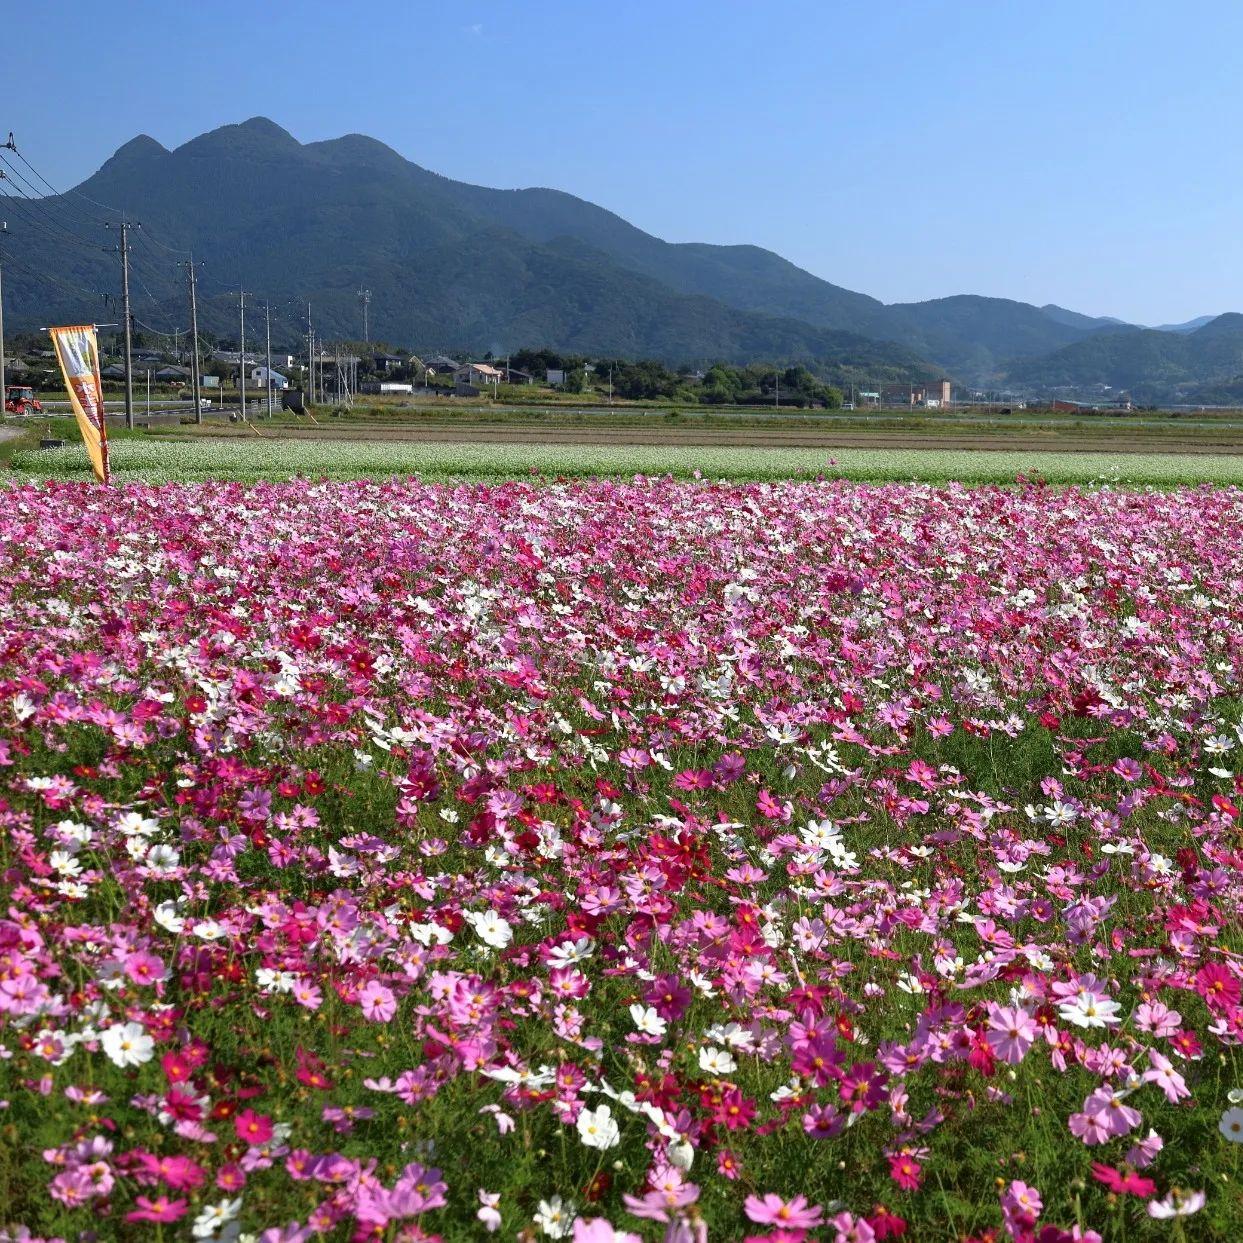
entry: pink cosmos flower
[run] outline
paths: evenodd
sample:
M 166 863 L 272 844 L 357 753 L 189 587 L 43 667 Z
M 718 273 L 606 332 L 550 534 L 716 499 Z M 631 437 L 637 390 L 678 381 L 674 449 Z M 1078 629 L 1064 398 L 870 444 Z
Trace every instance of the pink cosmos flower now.
M 615 1229 L 605 1218 L 584 1219 L 580 1217 L 575 1220 L 572 1237 L 573 1243 L 642 1243 L 641 1237 L 633 1233 Z
M 818 1205 L 810 1205 L 805 1196 L 797 1195 L 788 1201 L 773 1193 L 768 1193 L 761 1197 L 753 1195 L 747 1197 L 744 1203 L 744 1210 L 749 1220 L 756 1223 L 778 1226 L 793 1230 L 805 1230 L 813 1228 L 821 1222 L 824 1210 Z
M 1024 1008 L 1015 1006 L 1011 1007 L 991 1006 L 986 1038 L 997 1059 L 1010 1064 L 1019 1064 L 1036 1039 L 1038 1028 L 1033 1018 Z
M 371 980 L 360 990 L 358 1001 L 364 1016 L 371 1022 L 389 1022 L 397 1012 L 396 998 L 392 990 L 375 980 Z
M 170 1223 L 178 1220 L 186 1214 L 188 1207 L 188 1201 L 184 1199 L 171 1199 L 164 1195 L 150 1198 L 140 1195 L 135 1198 L 135 1208 L 126 1214 L 125 1220 L 132 1222 Z
M 155 984 L 164 978 L 165 970 L 164 963 L 157 955 L 139 951 L 127 957 L 125 961 L 125 974 L 135 983 L 141 985 Z
M 1094 1161 L 1091 1167 L 1093 1178 L 1104 1185 L 1115 1194 L 1130 1194 L 1146 1199 L 1155 1194 L 1156 1184 L 1151 1180 L 1143 1177 L 1133 1171 L 1122 1171 Z
M 234 1127 L 238 1138 L 249 1145 L 256 1146 L 264 1144 L 273 1137 L 274 1129 L 271 1118 L 248 1108 L 239 1112 L 234 1119 Z
M 1150 1066 L 1141 1076 L 1143 1082 L 1155 1084 L 1161 1088 L 1169 1102 L 1173 1104 L 1190 1096 L 1190 1092 L 1182 1075 L 1176 1071 L 1168 1058 L 1155 1049 L 1148 1049 L 1148 1055 Z

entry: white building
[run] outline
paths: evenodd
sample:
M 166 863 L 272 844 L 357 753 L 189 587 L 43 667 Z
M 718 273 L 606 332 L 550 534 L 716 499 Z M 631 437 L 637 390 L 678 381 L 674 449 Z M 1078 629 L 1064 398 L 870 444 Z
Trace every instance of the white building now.
M 260 366 L 253 369 L 250 376 L 250 385 L 257 387 L 269 386 L 275 390 L 280 391 L 288 388 L 289 384 L 287 378 L 274 370 L 269 372 L 267 368 Z

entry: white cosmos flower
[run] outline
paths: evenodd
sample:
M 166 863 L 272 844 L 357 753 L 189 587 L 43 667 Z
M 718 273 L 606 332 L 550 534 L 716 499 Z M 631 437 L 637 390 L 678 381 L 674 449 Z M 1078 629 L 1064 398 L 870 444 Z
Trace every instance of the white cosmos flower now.
M 590 937 L 581 937 L 575 940 L 563 942 L 550 951 L 548 958 L 550 968 L 563 968 L 583 962 L 591 956 L 594 948 L 594 944 Z
M 80 875 L 82 871 L 82 866 L 73 853 L 67 850 L 52 850 L 48 857 L 49 865 L 62 876 L 71 877 Z
M 264 991 L 283 993 L 291 992 L 297 981 L 297 977 L 294 973 L 270 968 L 258 968 L 255 973 L 257 986 Z
M 478 937 L 486 944 L 494 948 L 503 949 L 513 941 L 513 930 L 510 924 L 495 912 L 489 911 L 481 914 L 472 912 L 466 913 L 465 917 L 472 925 Z
M 153 871 L 163 873 L 174 871 L 180 866 L 180 856 L 178 851 L 170 845 L 161 844 L 152 847 L 148 852 L 144 861 L 146 866 Z
M 172 900 L 165 900 L 156 907 L 154 913 L 155 922 L 173 934 L 178 934 L 184 929 L 185 919 L 179 912 L 177 903 Z
M 1034 946 L 1027 948 L 1023 951 L 1030 965 L 1038 971 L 1047 972 L 1052 970 L 1054 966 L 1054 961 L 1046 952 Z
M 1120 1023 L 1119 1012 L 1121 1008 L 1118 1003 L 1107 999 L 1099 999 L 1089 994 L 1081 994 L 1071 1001 L 1063 1003 L 1059 1006 L 1059 1013 L 1062 1019 L 1080 1028 L 1102 1028 Z
M 1219 1130 L 1224 1137 L 1234 1143 L 1243 1143 L 1243 1108 L 1233 1106 L 1222 1115 L 1219 1124 Z
M 698 1060 L 700 1068 L 706 1073 L 718 1077 L 731 1074 L 736 1070 L 737 1064 L 733 1056 L 729 1053 L 719 1048 L 708 1046 L 699 1051 Z
M 114 1064 L 122 1068 L 144 1064 L 152 1059 L 154 1052 L 154 1041 L 146 1032 L 142 1025 L 136 1022 L 127 1022 L 107 1028 L 100 1037 L 100 1043 L 105 1053 Z
M 715 1025 L 707 1029 L 705 1034 L 707 1038 L 733 1049 L 750 1049 L 754 1046 L 755 1038 L 754 1033 L 749 1028 L 744 1028 L 736 1022 L 731 1022 L 723 1025 Z
M 223 1227 L 234 1220 L 239 1214 L 242 1201 L 240 1197 L 232 1200 L 226 1199 L 217 1204 L 205 1206 L 196 1218 L 192 1227 L 192 1236 L 197 1239 L 204 1239 L 212 1237 Z
M 1156 1219 L 1166 1219 L 1192 1215 L 1203 1207 L 1206 1201 L 1205 1191 L 1185 1193 L 1171 1191 L 1162 1201 L 1153 1200 L 1148 1203 L 1147 1210 L 1150 1216 Z
M 210 941 L 219 939 L 225 935 L 226 931 L 224 927 L 216 921 L 208 919 L 197 922 L 192 932 L 199 938 Z
M 93 829 L 87 825 L 67 819 L 57 823 L 53 827 L 60 836 L 85 845 L 90 843 L 94 835 Z
M 115 828 L 125 836 L 150 836 L 156 833 L 160 827 L 157 820 L 143 817 L 139 812 L 129 812 L 121 816 L 116 823 Z
M 646 1007 L 637 1003 L 629 1006 L 629 1011 L 636 1028 L 642 1033 L 658 1037 L 664 1037 L 667 1027 L 666 1022 L 653 1007 Z
M 694 1148 L 687 1140 L 677 1140 L 669 1145 L 667 1152 L 671 1165 L 680 1170 L 689 1171 L 693 1163 L 695 1152 Z
M 610 1105 L 601 1103 L 595 1110 L 583 1109 L 579 1114 L 576 1125 L 582 1142 L 587 1147 L 606 1150 L 617 1145 L 620 1141 L 620 1130 L 612 1115 Z
M 541 1200 L 532 1220 L 547 1237 L 558 1239 L 569 1237 L 577 1211 L 573 1203 L 567 1203 L 559 1196 L 554 1196 L 549 1200 Z
M 439 924 L 431 923 L 420 923 L 410 925 L 410 931 L 415 940 L 427 947 L 434 941 L 438 945 L 448 944 L 453 938 L 452 931 Z
M 501 1067 L 482 1069 L 478 1072 L 495 1081 L 513 1085 L 519 1084 L 532 1091 L 538 1091 L 550 1085 L 555 1080 L 555 1073 L 549 1066 L 541 1065 L 535 1072 L 524 1068 Z

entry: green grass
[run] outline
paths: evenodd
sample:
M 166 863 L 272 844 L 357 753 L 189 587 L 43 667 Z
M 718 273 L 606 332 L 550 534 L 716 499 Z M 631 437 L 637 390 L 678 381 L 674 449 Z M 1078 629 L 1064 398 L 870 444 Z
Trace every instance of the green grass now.
M 1058 484 L 1116 483 L 1126 485 L 1243 484 L 1243 455 L 1126 454 L 924 449 L 836 449 L 679 446 L 543 445 L 287 440 L 256 437 L 254 441 L 180 440 L 140 436 L 111 443 L 111 459 L 116 483 L 223 480 L 252 481 L 303 477 L 347 479 L 415 474 L 435 478 L 505 478 L 535 473 L 554 476 L 661 474 L 763 480 L 822 475 L 867 481 L 1010 483 L 1020 474 Z M 85 481 L 91 476 L 84 449 L 72 443 L 59 450 L 22 450 L 13 455 L 13 468 L 18 474 Z

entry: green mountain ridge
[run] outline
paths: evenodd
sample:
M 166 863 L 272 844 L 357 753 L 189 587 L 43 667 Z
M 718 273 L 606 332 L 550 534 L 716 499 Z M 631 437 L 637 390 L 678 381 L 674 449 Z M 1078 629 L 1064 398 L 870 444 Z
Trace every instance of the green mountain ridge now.
M 29 326 L 53 316 L 116 318 L 117 263 L 91 235 L 112 205 L 145 225 L 135 236 L 134 314 L 154 327 L 185 326 L 185 279 L 168 247 L 191 250 L 202 263 L 201 327 L 232 334 L 239 286 L 271 297 L 275 331 L 281 340 L 296 340 L 308 299 L 320 339 L 359 337 L 358 288 L 371 288 L 372 336 L 428 350 L 500 351 L 524 345 L 657 358 L 673 362 L 808 361 L 878 379 L 927 379 L 943 373 L 970 384 L 1042 369 L 1038 360 L 1119 332 L 1117 321 L 1006 299 L 967 295 L 891 305 L 825 281 L 761 246 L 666 242 L 596 205 L 554 188 L 501 190 L 459 182 L 422 168 L 377 140 L 358 134 L 304 144 L 269 119 L 256 118 L 204 133 L 171 151 L 146 134 L 126 142 L 94 175 L 66 195 L 16 205 L 6 252 L 19 260 L 15 271 L 6 271 L 6 303 L 14 326 Z
M 1237 385 L 1243 374 L 1243 313 L 1226 313 L 1193 330 L 1130 329 L 1100 333 L 1066 346 L 1042 358 L 1016 360 L 1005 369 L 1010 384 L 1038 386 L 1045 389 L 1080 388 L 1102 384 L 1130 392 L 1139 401 L 1178 401 L 1213 404 L 1213 398 L 1204 395 Z M 1233 398 L 1223 397 L 1224 405 Z

